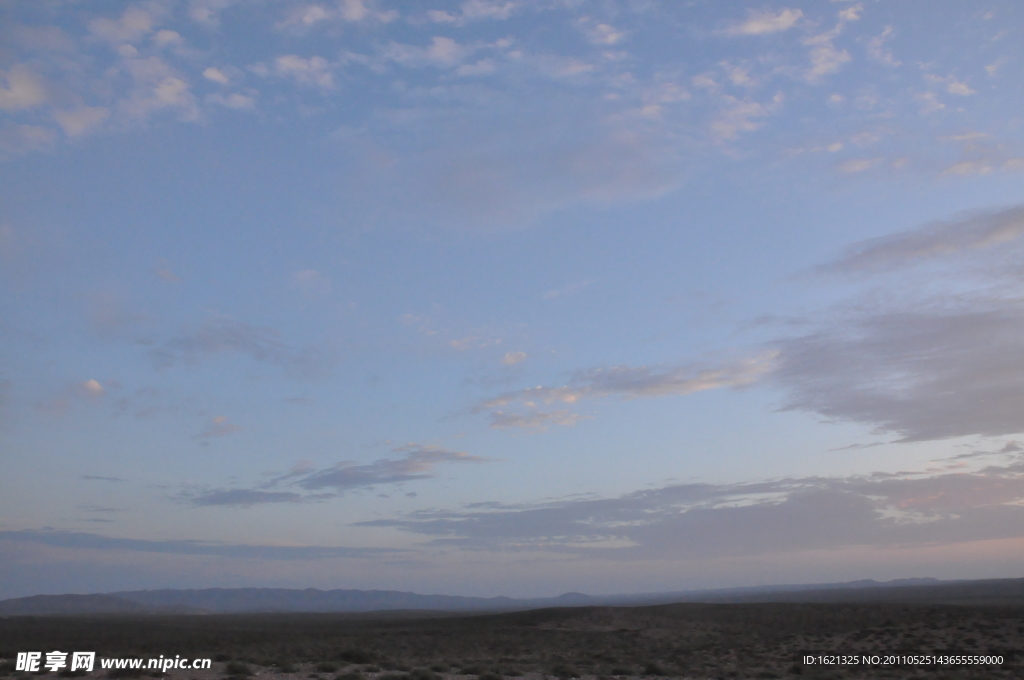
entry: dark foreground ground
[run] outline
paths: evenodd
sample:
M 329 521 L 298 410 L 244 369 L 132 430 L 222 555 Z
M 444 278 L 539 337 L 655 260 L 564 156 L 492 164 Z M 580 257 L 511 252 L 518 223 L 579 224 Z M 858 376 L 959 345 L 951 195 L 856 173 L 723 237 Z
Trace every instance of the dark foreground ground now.
M 20 651 L 96 651 L 98 657 L 208 657 L 216 660 L 211 671 L 169 670 L 167 680 L 213 680 L 227 675 L 262 677 L 258 680 L 471 680 L 501 680 L 500 676 L 533 680 L 579 677 L 601 680 L 612 677 L 717 678 L 1024 678 L 1024 659 L 1003 668 L 809 667 L 796 662 L 799 652 L 884 655 L 896 651 L 928 654 L 943 649 L 978 654 L 996 650 L 1024 650 L 1024 607 L 899 604 L 686 604 L 641 607 L 597 607 L 554 609 L 484 615 L 400 614 L 284 614 L 142 617 L 0 617 L 0 677 L 25 675 L 14 670 L 13 658 Z M 107 671 L 95 670 L 92 677 L 106 677 Z

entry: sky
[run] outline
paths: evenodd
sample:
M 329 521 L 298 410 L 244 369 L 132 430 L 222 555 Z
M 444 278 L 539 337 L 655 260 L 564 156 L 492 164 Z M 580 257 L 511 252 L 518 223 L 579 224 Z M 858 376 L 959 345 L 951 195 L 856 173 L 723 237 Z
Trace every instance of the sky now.
M 860 579 L 1021 577 L 1024 536 L 1024 3 L 999 1 L 423 0 L 142 0 L 0 0 L 0 597 L 158 588 L 260 587 L 383 589 L 478 596 L 630 593 Z

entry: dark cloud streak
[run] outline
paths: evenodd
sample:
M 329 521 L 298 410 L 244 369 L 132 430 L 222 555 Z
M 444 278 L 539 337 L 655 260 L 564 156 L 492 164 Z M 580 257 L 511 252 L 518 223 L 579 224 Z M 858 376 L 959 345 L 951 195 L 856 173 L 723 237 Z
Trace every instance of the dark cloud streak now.
M 248 507 L 261 504 L 313 502 L 333 498 L 352 490 L 431 478 L 435 467 L 445 463 L 471 463 L 486 462 L 485 458 L 438 447 L 415 444 L 408 444 L 394 449 L 394 453 L 405 454 L 400 458 L 382 458 L 367 464 L 341 462 L 331 467 L 319 470 L 301 469 L 277 476 L 256 488 L 248 489 L 219 489 L 182 494 L 179 498 L 197 506 L 231 506 Z M 288 487 L 320 493 L 275 490 L 282 487 Z
M 285 560 L 300 560 L 346 558 L 372 558 L 394 555 L 406 552 L 398 549 L 309 546 L 281 546 L 234 544 L 212 541 L 174 540 L 158 541 L 109 537 L 90 533 L 56 530 L 21 530 L 17 531 L 0 531 L 0 541 L 6 541 L 36 543 L 59 548 L 103 550 L 120 550 L 150 553 L 217 556 L 235 558 Z
M 517 506 L 494 504 L 471 506 L 455 511 L 433 510 L 414 512 L 398 518 L 360 522 L 358 526 L 392 527 L 431 538 L 431 544 L 474 550 L 541 550 L 619 559 L 709 559 L 856 546 L 900 546 L 953 543 L 997 538 L 1024 538 L 1024 459 L 1018 458 L 1007 465 L 989 467 L 973 473 L 889 474 L 842 478 L 811 477 L 742 484 L 688 484 L 639 491 L 614 498 L 586 498 Z

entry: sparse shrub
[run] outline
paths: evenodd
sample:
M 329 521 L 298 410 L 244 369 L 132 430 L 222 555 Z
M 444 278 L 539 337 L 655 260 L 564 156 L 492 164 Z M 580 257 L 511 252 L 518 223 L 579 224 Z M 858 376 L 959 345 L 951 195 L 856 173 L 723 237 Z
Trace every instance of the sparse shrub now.
M 409 675 L 404 673 L 386 673 L 386 674 L 379 676 L 377 680 L 409 680 Z
M 213 657 L 213 661 L 218 662 L 227 662 L 230 658 L 228 655 L 221 653 L 217 654 Z
M 433 671 L 439 673 L 446 672 L 450 670 L 452 666 L 441 664 L 433 664 L 429 669 Z
M 231 661 L 226 664 L 224 670 L 226 674 L 231 676 L 246 677 L 252 675 L 252 670 L 247 664 L 236 661 Z
M 320 680 L 320 675 L 315 673 L 311 673 L 307 675 L 307 678 Z
M 795 675 L 801 675 L 803 672 L 803 665 L 796 663 L 789 668 L 789 673 Z
M 554 667 L 551 674 L 563 680 L 567 680 L 570 678 L 579 678 L 580 676 L 579 672 L 575 669 L 564 664 L 559 664 Z
M 334 680 L 365 680 L 364 674 L 360 672 L 348 672 L 346 673 L 337 675 Z
M 619 676 L 628 676 L 633 674 L 632 669 L 625 668 L 621 667 L 616 667 L 611 670 L 612 675 Z
M 381 671 L 380 667 L 376 665 L 369 665 L 364 667 L 363 671 L 370 673 L 376 673 Z
M 643 671 L 643 675 L 652 676 L 666 676 L 667 674 L 663 668 L 655 663 L 651 662 L 646 664 Z
M 298 671 L 295 665 L 289 661 L 278 661 L 271 665 L 277 668 L 279 673 L 294 673 Z
M 328 673 L 332 673 L 337 671 L 339 667 L 335 664 L 330 662 L 322 662 L 316 665 L 316 669 L 321 672 Z
M 467 675 L 480 675 L 487 672 L 486 669 L 476 665 L 470 665 L 466 666 L 460 666 L 460 674 Z
M 410 680 L 441 680 L 441 676 L 436 673 L 426 669 L 416 669 L 411 671 L 409 675 Z
M 768 669 L 764 669 L 759 672 L 755 675 L 756 678 L 773 679 L 780 678 L 780 675 Z
M 340 660 L 355 664 L 365 664 L 373 661 L 373 655 L 363 650 L 357 649 L 349 649 L 338 653 L 337 658 Z
M 7 661 L 0 662 L 0 675 L 9 675 L 15 672 L 16 665 L 14 661 L 7 660 Z
M 121 668 L 119 669 L 111 669 L 106 676 L 109 678 L 132 678 L 141 677 L 143 673 L 142 669 L 134 668 Z
M 478 680 L 504 680 L 500 674 L 492 672 L 489 672 L 478 675 Z

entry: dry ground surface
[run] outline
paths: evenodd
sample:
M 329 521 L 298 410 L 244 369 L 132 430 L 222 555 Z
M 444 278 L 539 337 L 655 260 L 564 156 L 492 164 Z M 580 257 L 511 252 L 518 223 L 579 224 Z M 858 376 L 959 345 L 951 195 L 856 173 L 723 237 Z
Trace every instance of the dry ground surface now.
M 26 675 L 15 671 L 11 661 L 18 651 L 96 651 L 99 657 L 204 657 L 216 660 L 211 670 L 170 670 L 165 680 L 215 680 L 226 677 L 266 680 L 521 680 L 640 678 L 935 678 L 1024 678 L 1024 662 L 1001 668 L 817 668 L 796 663 L 800 652 L 879 654 L 898 651 L 929 654 L 936 650 L 957 650 L 969 653 L 1024 649 L 1024 607 L 874 604 L 688 604 L 641 607 L 598 607 L 551 609 L 484 615 L 407 613 L 367 614 L 284 614 L 128 617 L 0 617 L 0 677 Z M 98 669 L 89 675 L 103 678 L 109 673 Z

